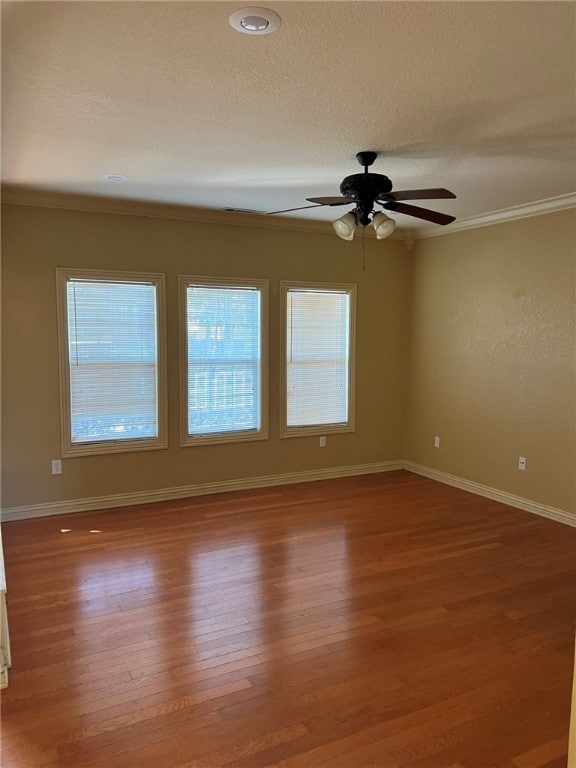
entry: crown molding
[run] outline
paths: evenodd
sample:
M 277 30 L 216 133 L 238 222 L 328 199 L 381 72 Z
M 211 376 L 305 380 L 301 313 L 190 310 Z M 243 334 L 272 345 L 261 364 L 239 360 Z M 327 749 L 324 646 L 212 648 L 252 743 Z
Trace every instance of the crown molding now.
M 46 191 L 25 187 L 6 185 L 2 187 L 2 203 L 17 205 L 120 215 L 126 215 L 224 225 L 283 231 L 288 230 L 335 236 L 330 222 L 289 217 L 273 217 L 262 214 L 243 213 L 182 205 L 81 195 L 66 194 L 54 191 Z M 406 230 L 399 229 L 386 239 L 401 240 L 406 239 Z M 365 231 L 368 238 L 375 239 L 375 234 L 369 227 Z
M 576 192 L 515 206 L 486 213 L 471 217 L 460 219 L 445 228 L 434 226 L 427 226 L 416 231 L 415 239 L 425 239 L 444 235 L 466 230 L 488 226 L 499 223 L 565 210 L 576 206 Z
M 126 215 L 224 225 L 283 231 L 295 231 L 335 236 L 329 222 L 291 217 L 270 217 L 263 214 L 242 213 L 183 205 L 71 194 L 14 185 L 4 185 L 2 189 L 2 203 L 17 205 L 120 215 Z M 410 250 L 416 240 L 424 239 L 558 211 L 576 207 L 576 192 L 456 220 L 447 228 L 435 226 L 408 229 L 399 227 L 388 239 L 404 241 Z M 367 227 L 364 234 L 370 239 L 375 239 L 375 233 Z

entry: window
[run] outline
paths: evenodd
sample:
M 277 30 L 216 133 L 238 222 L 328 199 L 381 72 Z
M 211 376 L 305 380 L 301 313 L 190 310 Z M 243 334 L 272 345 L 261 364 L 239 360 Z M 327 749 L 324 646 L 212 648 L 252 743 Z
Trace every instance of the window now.
M 125 451 L 146 450 L 166 447 L 164 332 L 163 327 L 164 301 L 164 277 L 159 275 L 90 271 L 72 271 L 57 270 L 61 375 L 62 455 L 68 456 Z
M 283 359 L 283 392 L 281 436 L 284 437 L 354 431 L 354 416 L 353 412 L 355 286 L 296 283 L 282 283 L 283 309 L 285 336 Z
M 180 276 L 180 283 L 183 329 L 183 381 L 182 446 L 267 438 L 266 409 L 266 330 L 267 281 L 206 278 Z

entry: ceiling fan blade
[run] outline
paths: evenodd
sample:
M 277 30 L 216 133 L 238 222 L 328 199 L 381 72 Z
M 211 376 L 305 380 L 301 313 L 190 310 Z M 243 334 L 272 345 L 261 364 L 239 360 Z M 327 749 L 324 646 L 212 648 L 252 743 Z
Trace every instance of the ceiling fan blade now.
M 446 225 L 454 221 L 455 217 L 420 207 L 392 201 L 393 202 L 381 203 L 383 207 L 389 210 L 408 215 L 442 225 Z
M 318 207 L 322 207 L 322 204 L 318 205 L 305 206 L 288 209 L 281 210 L 277 211 L 268 212 L 264 215 L 270 215 L 283 213 Z
M 451 199 L 456 198 L 455 194 L 443 188 L 433 188 L 431 189 L 426 189 L 399 191 L 394 191 L 382 196 L 383 200 L 400 200 Z
M 356 201 L 341 196 L 339 197 L 327 197 L 307 198 L 308 201 L 322 205 L 329 206 L 335 206 L 347 204 L 354 204 Z

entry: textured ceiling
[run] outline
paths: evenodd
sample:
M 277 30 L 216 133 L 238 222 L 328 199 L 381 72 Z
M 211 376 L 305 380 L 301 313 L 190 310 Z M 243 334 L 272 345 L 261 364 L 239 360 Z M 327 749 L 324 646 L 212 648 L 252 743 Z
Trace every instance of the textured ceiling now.
M 336 195 L 341 177 L 359 170 L 353 155 L 360 149 L 374 149 L 382 153 L 372 170 L 390 175 L 396 189 L 442 185 L 457 193 L 458 200 L 430 201 L 430 207 L 463 218 L 573 192 L 575 183 L 576 4 L 565 2 L 262 2 L 282 15 L 281 30 L 266 36 L 243 36 L 227 25 L 230 13 L 250 2 L 47 2 L 9 2 L 3 4 L 3 183 L 45 190 L 216 208 L 233 207 L 268 210 L 304 205 L 306 196 Z M 333 220 L 343 208 L 303 211 L 302 217 Z M 103 181 L 104 173 L 126 173 L 132 181 L 120 185 Z M 417 226 L 416 219 L 398 216 L 401 226 Z

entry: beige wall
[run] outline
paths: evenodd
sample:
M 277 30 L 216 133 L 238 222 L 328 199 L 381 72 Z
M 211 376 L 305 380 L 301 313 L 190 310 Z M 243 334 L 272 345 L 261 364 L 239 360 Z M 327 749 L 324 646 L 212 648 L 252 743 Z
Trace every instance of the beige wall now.
M 7 205 L 3 213 L 3 389 L 3 507 L 9 507 L 289 472 L 400 459 L 402 454 L 408 315 L 410 255 L 400 241 L 366 241 L 366 271 L 362 272 L 361 241 L 346 243 L 330 235 L 218 225 L 120 215 L 101 214 Z M 55 290 L 55 271 L 57 266 L 163 272 L 167 277 L 169 377 L 169 450 L 64 459 L 62 476 L 50 475 L 50 459 L 60 457 L 57 333 Z M 178 448 L 178 357 L 177 274 L 189 274 L 269 278 L 270 282 L 270 440 L 251 443 Z M 318 448 L 318 437 L 278 439 L 279 280 L 357 283 L 358 287 L 356 432 L 328 437 L 327 448 Z
M 363 273 L 359 240 L 349 244 L 329 235 L 6 205 L 3 218 L 3 452 L 3 507 L 9 507 L 274 474 L 407 458 L 412 461 L 567 511 L 575 511 L 576 420 L 575 363 L 575 219 L 571 210 L 423 240 L 417 244 L 414 259 L 399 241 L 366 241 L 366 269 Z M 63 476 L 50 475 L 50 461 L 60 455 L 55 272 L 57 266 L 164 272 L 167 276 L 169 366 L 169 450 L 65 459 Z M 178 448 L 178 375 L 177 274 L 262 277 L 270 279 L 270 440 L 255 443 Z M 354 283 L 358 284 L 357 432 L 329 437 L 327 448 L 319 449 L 317 438 L 278 439 L 279 279 Z M 519 454 L 527 458 L 527 472 L 516 469 Z M 441 449 L 433 449 L 433 435 L 441 436 Z
M 405 455 L 408 460 L 576 514 L 575 271 L 576 249 L 574 210 L 570 210 L 419 241 L 414 262 L 411 348 Z M 517 470 L 518 456 L 527 458 L 526 472 Z M 441 437 L 441 448 L 433 448 L 434 435 Z

